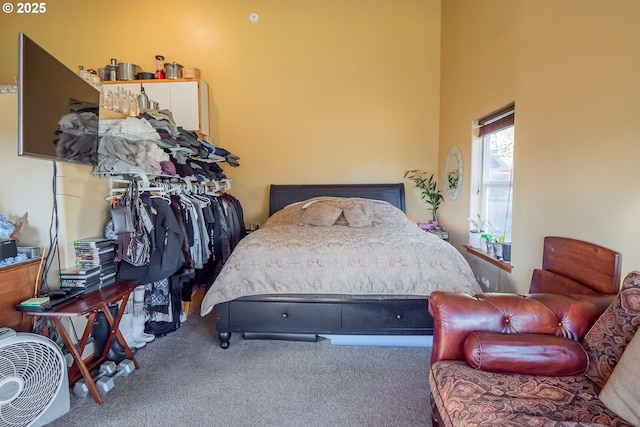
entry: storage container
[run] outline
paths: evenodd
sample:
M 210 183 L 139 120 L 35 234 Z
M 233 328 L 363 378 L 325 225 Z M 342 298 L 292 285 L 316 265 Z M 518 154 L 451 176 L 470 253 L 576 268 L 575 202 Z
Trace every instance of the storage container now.
M 164 66 L 165 70 L 165 75 L 166 79 L 177 79 L 182 78 L 182 72 L 183 66 L 175 62 L 170 62 L 172 63 L 165 63 Z

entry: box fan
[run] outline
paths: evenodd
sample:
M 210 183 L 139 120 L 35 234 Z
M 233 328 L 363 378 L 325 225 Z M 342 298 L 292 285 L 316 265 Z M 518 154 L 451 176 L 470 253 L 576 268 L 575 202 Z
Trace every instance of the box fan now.
M 53 341 L 40 335 L 29 333 L 17 333 L 9 328 L 0 328 L 0 426 L 42 426 L 67 413 L 70 408 L 70 402 L 66 361 L 61 351 Z

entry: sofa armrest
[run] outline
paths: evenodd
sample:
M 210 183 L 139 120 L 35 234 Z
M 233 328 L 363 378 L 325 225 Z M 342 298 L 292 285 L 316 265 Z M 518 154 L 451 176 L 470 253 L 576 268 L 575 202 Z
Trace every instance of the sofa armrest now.
M 441 360 L 465 360 L 464 351 L 465 340 L 471 332 L 488 332 L 511 333 L 545 334 L 559 336 L 579 341 L 616 296 L 610 295 L 565 295 L 544 293 L 524 295 L 500 293 L 487 293 L 474 295 L 436 291 L 429 296 L 429 311 L 434 319 L 433 345 L 431 363 Z
M 491 332 L 471 332 L 465 341 L 464 348 L 465 358 L 468 365 L 476 369 L 491 372 L 551 376 L 571 376 L 584 374 L 588 366 L 588 355 L 580 343 L 571 339 L 547 334 L 507 334 Z

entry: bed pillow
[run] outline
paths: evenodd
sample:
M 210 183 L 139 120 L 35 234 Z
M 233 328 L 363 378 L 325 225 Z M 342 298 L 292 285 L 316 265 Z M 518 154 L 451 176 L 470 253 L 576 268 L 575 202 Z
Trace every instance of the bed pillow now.
M 316 202 L 305 206 L 301 224 L 315 226 L 323 226 L 327 227 L 333 225 L 341 214 L 343 209 L 321 202 Z
M 364 212 L 360 206 L 352 205 L 353 206 L 348 206 L 343 209 L 343 213 L 347 223 L 349 227 L 354 227 L 358 228 L 371 226 L 371 222 Z
M 354 200 L 352 199 L 344 204 L 343 209 L 343 214 L 346 220 L 348 226 L 357 228 L 362 227 L 368 227 L 372 225 L 373 213 L 372 209 L 368 200 Z
M 628 422 L 634 425 L 640 425 L 640 364 L 637 363 L 640 358 L 640 336 L 636 333 L 626 348 L 602 390 L 599 396 L 601 400 L 608 408 Z
M 483 332 L 472 332 L 464 342 L 464 354 L 468 365 L 476 369 L 490 372 L 550 376 L 571 376 L 583 374 L 586 370 L 588 365 L 588 357 L 583 347 L 577 342 L 567 338 L 544 334 L 514 334 Z

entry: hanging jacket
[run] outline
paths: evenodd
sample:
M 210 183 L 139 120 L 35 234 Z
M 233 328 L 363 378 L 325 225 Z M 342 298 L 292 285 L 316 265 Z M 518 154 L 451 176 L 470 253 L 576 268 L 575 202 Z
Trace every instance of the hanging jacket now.
M 153 229 L 151 233 L 151 253 L 149 265 L 143 266 L 134 266 L 125 262 L 120 264 L 119 280 L 134 280 L 143 283 L 155 282 L 169 277 L 178 271 L 182 266 L 185 260 L 182 250 L 184 235 L 168 201 L 159 197 L 152 197 L 147 193 L 143 193 L 140 197 L 153 222 Z

